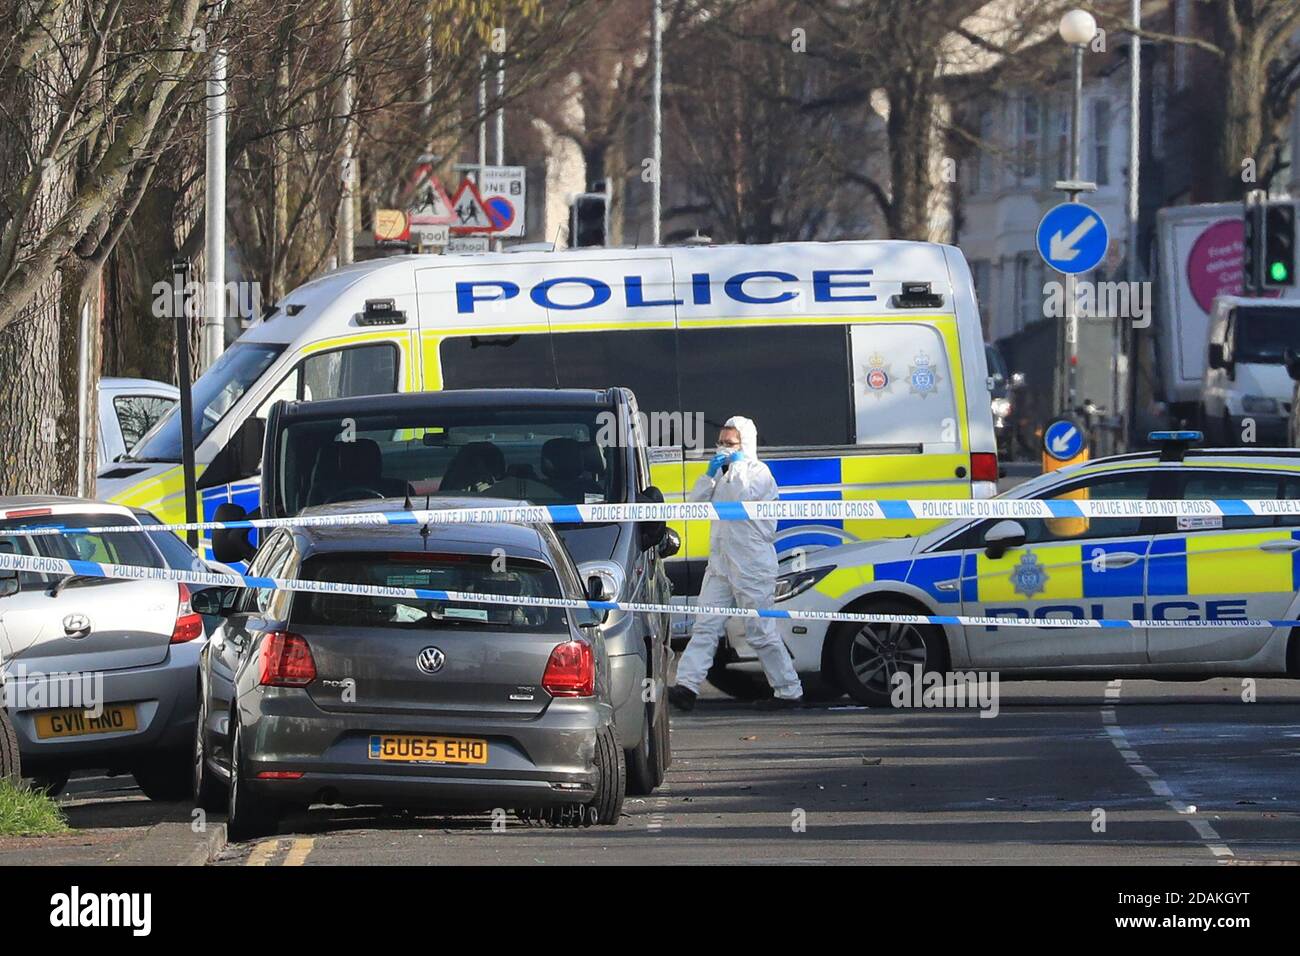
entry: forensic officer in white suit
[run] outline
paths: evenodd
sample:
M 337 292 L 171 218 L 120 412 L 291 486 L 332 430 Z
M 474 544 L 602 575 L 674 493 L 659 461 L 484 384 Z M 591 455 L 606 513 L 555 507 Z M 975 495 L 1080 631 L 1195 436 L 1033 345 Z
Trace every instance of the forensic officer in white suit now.
M 778 563 L 773 542 L 776 524 L 774 520 L 740 521 L 716 521 L 712 527 L 709 559 L 698 600 L 699 605 L 752 608 L 772 608 Z M 751 419 L 733 415 L 720 430 L 716 455 L 687 497 L 692 501 L 752 501 L 777 499 L 777 484 L 768 467 L 757 458 L 757 428 Z M 745 617 L 747 641 L 758 657 L 774 696 L 756 705 L 764 709 L 785 709 L 802 705 L 802 686 L 772 618 Z M 693 710 L 700 686 L 714 660 L 718 645 L 725 632 L 725 616 L 696 616 L 690 640 L 678 664 L 675 685 L 668 690 L 670 703 L 682 710 Z

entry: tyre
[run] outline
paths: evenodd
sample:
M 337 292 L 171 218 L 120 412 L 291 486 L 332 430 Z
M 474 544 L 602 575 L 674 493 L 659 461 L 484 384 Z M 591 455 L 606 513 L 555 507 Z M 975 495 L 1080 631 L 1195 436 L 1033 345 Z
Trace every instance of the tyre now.
M 661 772 L 660 785 L 663 779 L 672 762 L 671 725 L 671 707 L 663 706 L 661 715 L 657 725 L 657 742 Z
M 707 681 L 716 688 L 736 700 L 750 702 L 770 697 L 772 693 L 764 675 L 728 669 L 724 664 L 715 663 L 707 673 Z
M 278 809 L 273 803 L 252 793 L 242 782 L 245 772 L 243 765 L 242 727 L 232 719 L 234 730 L 231 758 L 231 775 L 227 829 L 229 839 L 236 841 L 246 841 L 274 833 L 278 823 Z
M 56 798 L 64 792 L 70 779 L 70 771 L 49 771 L 39 772 L 27 778 L 28 787 L 33 791 L 41 793 L 50 798 Z
M 901 670 L 910 674 L 919 666 L 922 674 L 947 671 L 948 655 L 944 635 L 938 626 L 896 623 L 870 624 L 843 622 L 836 625 L 828 637 L 831 675 L 839 686 L 857 702 L 874 707 L 890 707 L 893 675 Z M 918 610 L 910 604 L 896 600 L 882 600 L 855 610 L 865 613 L 892 614 L 918 614 Z
M 11 724 L 7 713 L 4 708 L 2 699 L 5 693 L 0 687 L 0 781 L 7 780 L 16 785 L 21 778 L 21 762 L 18 744 L 15 732 Z
M 133 767 L 132 772 L 138 786 L 150 800 L 161 802 L 173 802 L 187 800 L 192 793 L 191 762 L 186 751 L 176 751 Z
M 206 693 L 201 692 L 196 727 L 195 743 L 191 757 L 192 765 L 191 792 L 195 806 L 207 812 L 227 812 L 229 793 L 226 784 L 217 777 L 208 764 L 207 735 L 208 703 Z
M 593 817 L 596 825 L 615 825 L 619 821 L 626 788 L 626 771 L 623 751 L 619 744 L 612 728 L 606 728 L 597 734 L 595 761 L 599 776 L 595 796 L 587 805 L 589 817 Z
M 627 752 L 628 774 L 628 792 L 635 796 L 645 796 L 657 789 L 668 769 L 668 761 L 672 761 L 672 746 L 668 730 L 668 708 L 662 704 L 646 704 L 646 718 L 641 731 L 641 747 Z M 645 761 L 640 757 L 645 747 Z
M 663 769 L 659 766 L 655 719 L 656 708 L 652 702 L 646 704 L 641 736 L 638 746 L 625 752 L 625 758 L 627 778 L 627 793 L 633 795 L 648 795 L 662 782 Z

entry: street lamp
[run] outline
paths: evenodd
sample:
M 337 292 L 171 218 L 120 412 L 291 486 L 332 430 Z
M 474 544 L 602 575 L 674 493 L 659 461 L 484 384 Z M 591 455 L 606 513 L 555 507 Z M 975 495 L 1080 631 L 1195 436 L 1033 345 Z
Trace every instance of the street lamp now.
M 1067 193 L 1070 202 L 1077 202 L 1079 192 L 1089 189 L 1090 185 L 1081 182 L 1080 128 L 1082 105 L 1083 54 L 1096 33 L 1096 19 L 1085 10 L 1073 9 L 1063 15 L 1059 24 L 1059 33 L 1063 40 L 1073 47 L 1073 91 L 1070 130 L 1070 176 L 1067 182 L 1057 185 Z M 1066 274 L 1066 337 L 1068 348 L 1066 409 L 1073 409 L 1077 403 L 1077 375 L 1079 331 L 1078 326 L 1076 280 L 1074 276 Z

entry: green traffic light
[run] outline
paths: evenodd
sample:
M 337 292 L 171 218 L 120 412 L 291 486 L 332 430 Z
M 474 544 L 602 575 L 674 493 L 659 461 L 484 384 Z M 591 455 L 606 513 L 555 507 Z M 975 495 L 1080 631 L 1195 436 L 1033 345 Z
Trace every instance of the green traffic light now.
M 1288 277 L 1288 269 L 1285 263 L 1280 261 L 1274 261 L 1269 266 L 1269 274 L 1272 281 L 1277 282 L 1284 282 Z

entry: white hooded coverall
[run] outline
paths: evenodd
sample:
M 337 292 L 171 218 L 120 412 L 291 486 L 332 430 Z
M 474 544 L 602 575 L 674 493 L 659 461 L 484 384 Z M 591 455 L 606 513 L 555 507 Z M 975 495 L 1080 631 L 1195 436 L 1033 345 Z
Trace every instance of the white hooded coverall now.
M 774 542 L 775 520 L 743 521 L 727 520 L 713 522 L 708 563 L 698 600 L 700 606 L 772 608 L 777 564 Z M 778 499 L 777 485 L 768 467 L 757 459 L 757 428 L 750 419 L 736 415 L 723 424 L 740 432 L 744 460 L 728 465 L 714 477 L 702 475 L 687 496 L 690 501 L 750 501 Z M 776 697 L 794 699 L 802 697 L 802 686 L 773 619 L 745 617 L 746 639 L 758 658 Z M 713 662 L 720 641 L 724 637 L 726 617 L 711 615 L 695 617 L 691 639 L 678 664 L 676 684 L 697 693 Z

